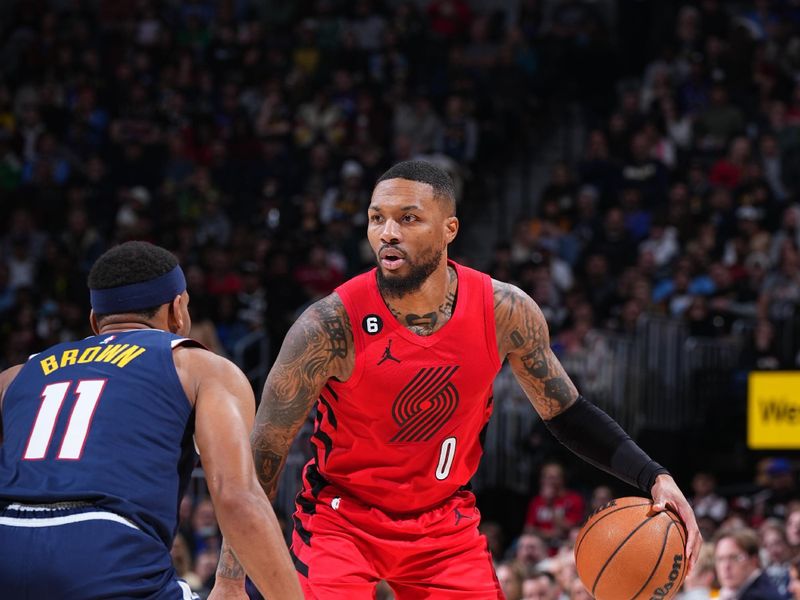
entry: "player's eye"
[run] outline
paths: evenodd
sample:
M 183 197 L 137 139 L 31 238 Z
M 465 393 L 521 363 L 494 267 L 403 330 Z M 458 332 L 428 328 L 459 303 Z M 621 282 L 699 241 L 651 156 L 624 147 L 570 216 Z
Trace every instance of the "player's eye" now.
M 416 221 L 418 220 L 417 216 L 412 214 L 407 214 L 403 216 L 403 221 L 407 222 L 411 222 Z
M 369 219 L 371 223 L 381 223 L 383 220 L 382 215 L 372 214 Z

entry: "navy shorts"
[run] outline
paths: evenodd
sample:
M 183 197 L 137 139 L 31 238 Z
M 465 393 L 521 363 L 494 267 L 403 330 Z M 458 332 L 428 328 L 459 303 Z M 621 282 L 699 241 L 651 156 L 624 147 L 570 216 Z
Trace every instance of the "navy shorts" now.
M 45 505 L 11 503 L 0 507 L 0 589 L 3 597 L 18 600 L 53 598 L 64 600 L 88 600 L 111 599 L 191 600 L 195 598 L 186 583 L 177 579 L 168 550 L 163 543 L 140 530 L 135 524 L 119 515 L 105 511 L 86 503 L 61 503 Z

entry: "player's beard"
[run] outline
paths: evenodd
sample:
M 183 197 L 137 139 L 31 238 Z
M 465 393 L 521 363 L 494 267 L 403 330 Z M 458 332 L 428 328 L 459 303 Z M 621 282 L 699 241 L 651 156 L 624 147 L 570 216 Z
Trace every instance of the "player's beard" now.
M 408 270 L 408 274 L 402 276 L 394 274 L 386 276 L 378 262 L 377 281 L 379 289 L 385 297 L 401 298 L 419 290 L 423 284 L 437 268 L 441 260 L 444 249 L 433 250 L 427 255 L 422 257 L 418 261 L 412 261 L 408 255 L 404 256 Z

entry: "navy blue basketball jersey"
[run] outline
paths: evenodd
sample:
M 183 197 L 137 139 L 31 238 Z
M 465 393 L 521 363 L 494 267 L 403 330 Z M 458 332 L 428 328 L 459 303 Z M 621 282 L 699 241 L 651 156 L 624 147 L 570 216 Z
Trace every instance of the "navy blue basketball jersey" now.
M 197 458 L 194 449 L 194 411 L 180 383 L 171 353 L 177 344 L 200 345 L 165 331 L 148 329 L 102 334 L 81 341 L 59 344 L 31 357 L 6 391 L 2 404 L 3 442 L 0 446 L 0 499 L 39 503 L 48 503 L 75 500 L 88 501 L 127 518 L 170 548 L 176 528 L 179 503 Z

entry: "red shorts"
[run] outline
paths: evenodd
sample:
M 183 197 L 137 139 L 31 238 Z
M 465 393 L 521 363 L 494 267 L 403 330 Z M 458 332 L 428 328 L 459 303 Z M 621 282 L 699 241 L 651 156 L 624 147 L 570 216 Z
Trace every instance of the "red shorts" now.
M 307 490 L 299 495 L 294 521 L 292 552 L 306 600 L 373 600 L 378 581 L 385 580 L 393 590 L 397 600 L 503 600 L 485 538 L 477 531 L 480 517 L 471 492 L 459 492 L 438 507 L 415 516 L 394 517 L 335 491 L 332 486 L 326 486 L 315 499 Z

